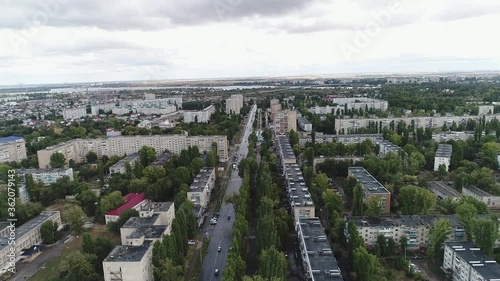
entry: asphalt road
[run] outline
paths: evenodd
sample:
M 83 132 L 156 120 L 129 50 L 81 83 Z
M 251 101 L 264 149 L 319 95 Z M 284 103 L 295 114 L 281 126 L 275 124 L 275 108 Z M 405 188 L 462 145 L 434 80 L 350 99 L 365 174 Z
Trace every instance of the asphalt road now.
M 220 210 L 220 216 L 216 226 L 207 232 L 210 238 L 207 255 L 203 259 L 203 264 L 199 280 L 205 281 L 209 281 L 222 279 L 223 272 L 227 261 L 228 251 L 232 244 L 232 228 L 235 217 L 233 204 L 228 203 L 223 203 Z M 234 155 L 237 155 L 239 160 L 248 153 L 248 138 L 251 133 L 257 108 L 255 104 L 250 111 L 246 127 L 239 148 Z M 233 170 L 232 175 L 226 190 L 225 195 L 230 195 L 239 191 L 243 180 L 239 177 L 237 170 Z M 219 276 L 214 275 L 215 269 L 219 269 Z M 221 247 L 221 251 L 218 253 L 218 247 Z M 231 162 L 234 156 L 230 155 Z M 227 219 L 228 215 L 231 216 L 230 220 Z

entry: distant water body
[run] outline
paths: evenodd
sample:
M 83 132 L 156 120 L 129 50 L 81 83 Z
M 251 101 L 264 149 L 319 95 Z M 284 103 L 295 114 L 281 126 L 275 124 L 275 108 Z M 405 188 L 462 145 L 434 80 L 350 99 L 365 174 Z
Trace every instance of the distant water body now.
M 226 90 L 249 89 L 270 88 L 274 88 L 274 86 L 253 85 L 249 86 L 168 86 L 158 87 L 160 86 L 148 87 L 143 86 L 139 87 L 89 87 L 88 90 L 89 92 L 110 91 L 135 90 L 150 90 L 173 89 L 205 89 Z M 65 93 L 82 92 L 86 92 L 88 88 L 84 88 L 78 87 L 80 88 L 57 88 L 49 90 L 52 93 Z

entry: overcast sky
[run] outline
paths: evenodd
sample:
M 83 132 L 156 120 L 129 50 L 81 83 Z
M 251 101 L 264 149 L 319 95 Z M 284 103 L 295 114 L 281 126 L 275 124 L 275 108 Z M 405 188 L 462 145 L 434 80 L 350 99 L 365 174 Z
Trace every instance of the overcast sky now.
M 0 85 L 96 81 L 146 80 L 322 74 L 383 72 L 387 73 L 492 70 L 500 70 L 500 7 L 497 0 L 390 0 L 160 0 L 0 0 Z

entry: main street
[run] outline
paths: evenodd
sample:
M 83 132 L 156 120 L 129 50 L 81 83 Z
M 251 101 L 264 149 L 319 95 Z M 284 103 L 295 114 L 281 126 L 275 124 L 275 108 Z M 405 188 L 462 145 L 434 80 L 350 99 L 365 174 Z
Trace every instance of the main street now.
M 222 203 L 219 220 L 213 229 L 209 231 L 210 241 L 207 254 L 203 259 L 203 264 L 199 280 L 208 281 L 216 280 L 222 277 L 226 263 L 229 249 L 232 244 L 232 227 L 235 219 L 234 208 L 231 203 Z M 244 130 L 241 143 L 238 150 L 235 150 L 234 154 L 229 156 L 230 161 L 233 161 L 233 156 L 237 156 L 238 161 L 245 157 L 248 152 L 248 138 L 252 131 L 252 129 L 257 107 L 255 104 L 250 111 L 247 123 Z M 239 176 L 237 171 L 234 170 L 229 181 L 225 194 L 226 196 L 238 192 L 242 184 L 242 180 Z M 215 270 L 219 269 L 219 275 L 215 277 Z M 221 251 L 218 253 L 218 247 L 221 247 Z M 230 220 L 226 219 L 230 214 Z

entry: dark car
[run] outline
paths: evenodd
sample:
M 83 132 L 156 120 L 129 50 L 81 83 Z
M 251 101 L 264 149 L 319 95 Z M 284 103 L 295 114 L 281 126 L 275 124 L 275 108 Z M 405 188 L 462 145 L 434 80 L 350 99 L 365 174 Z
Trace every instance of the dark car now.
M 230 220 L 231 218 L 230 214 L 229 216 L 228 214 L 227 219 Z
M 221 252 L 221 247 L 218 247 L 218 252 Z
M 215 269 L 214 275 L 215 273 L 216 277 L 219 273 L 219 269 Z

